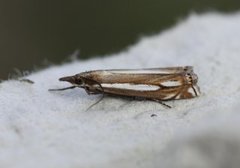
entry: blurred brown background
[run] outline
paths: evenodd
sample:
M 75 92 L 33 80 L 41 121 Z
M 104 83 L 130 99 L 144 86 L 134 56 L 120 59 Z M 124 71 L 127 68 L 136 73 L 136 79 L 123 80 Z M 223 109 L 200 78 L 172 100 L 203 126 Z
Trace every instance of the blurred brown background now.
M 31 70 L 36 66 L 41 66 L 45 60 L 56 63 L 60 63 L 79 48 L 80 54 L 79 58 L 87 58 L 117 52 L 136 42 L 141 36 L 154 34 L 175 24 L 178 20 L 183 18 L 192 12 L 220 11 L 221 12 L 233 12 L 238 10 L 240 6 L 240 0 L 169 0 L 165 1 L 159 0 L 68 0 L 64 1 L 56 0 L 0 0 L 0 79 L 7 79 L 8 75 L 14 72 L 13 69 L 17 68 L 21 70 Z

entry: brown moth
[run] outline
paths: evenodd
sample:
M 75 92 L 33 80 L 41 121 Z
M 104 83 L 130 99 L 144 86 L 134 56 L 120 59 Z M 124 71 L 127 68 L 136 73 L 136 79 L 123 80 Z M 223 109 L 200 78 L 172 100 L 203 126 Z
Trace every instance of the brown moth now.
M 172 67 L 162 68 L 140 69 L 121 69 L 99 70 L 89 71 L 80 73 L 73 76 L 69 76 L 63 77 L 58 80 L 62 81 L 66 81 L 72 84 L 72 86 L 66 88 L 56 89 L 48 89 L 51 91 L 59 91 L 63 90 L 76 88 L 76 87 L 85 89 L 88 94 L 105 94 L 119 96 L 124 96 L 142 98 L 157 101 L 166 106 L 171 107 L 161 102 L 163 101 L 194 98 L 200 94 L 200 90 L 197 84 L 198 79 L 197 75 L 193 71 L 193 66 L 185 66 L 183 67 Z

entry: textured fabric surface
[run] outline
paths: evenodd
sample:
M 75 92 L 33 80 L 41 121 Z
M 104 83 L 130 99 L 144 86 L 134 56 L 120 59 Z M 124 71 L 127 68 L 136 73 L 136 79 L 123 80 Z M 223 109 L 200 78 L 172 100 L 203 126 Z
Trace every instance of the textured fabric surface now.
M 155 36 L 143 38 L 135 45 L 120 53 L 85 61 L 77 61 L 59 66 L 53 66 L 25 77 L 36 82 L 32 84 L 11 80 L 0 83 L 0 167 L 27 168 L 34 167 L 38 168 L 99 167 L 182 167 L 227 167 L 240 165 L 240 138 L 238 129 L 240 125 L 239 107 L 240 93 L 240 32 L 240 13 L 228 14 L 209 13 L 201 15 L 192 15 L 174 27 Z M 199 78 L 199 84 L 202 93 L 200 97 L 193 99 L 172 101 L 166 102 L 174 108 L 168 109 L 155 102 L 107 97 L 88 111 L 85 110 L 100 98 L 100 95 L 87 95 L 85 91 L 80 89 L 67 90 L 62 92 L 49 92 L 48 88 L 59 88 L 69 86 L 69 84 L 56 80 L 60 77 L 75 74 L 86 70 L 124 68 L 140 68 L 178 66 L 192 65 Z M 157 116 L 151 117 L 152 113 Z

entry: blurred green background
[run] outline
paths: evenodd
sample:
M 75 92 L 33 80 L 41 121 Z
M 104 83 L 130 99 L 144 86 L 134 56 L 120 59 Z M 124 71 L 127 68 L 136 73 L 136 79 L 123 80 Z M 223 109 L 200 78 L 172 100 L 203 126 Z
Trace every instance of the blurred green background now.
M 39 66 L 43 65 L 44 60 L 48 60 L 49 62 L 60 63 L 79 48 L 80 54 L 79 58 L 88 58 L 94 56 L 99 56 L 112 53 L 117 52 L 136 42 L 140 37 L 157 33 L 173 25 L 180 19 L 184 18 L 192 12 L 202 13 L 208 11 L 231 12 L 237 11 L 240 6 L 240 0 L 169 0 L 165 1 L 161 0 L 68 0 L 64 1 L 56 0 L 0 0 L 0 60 L 1 64 L 0 69 L 0 79 L 7 79 L 8 75 L 14 72 L 13 69 L 17 68 L 21 70 L 32 70 L 35 66 Z

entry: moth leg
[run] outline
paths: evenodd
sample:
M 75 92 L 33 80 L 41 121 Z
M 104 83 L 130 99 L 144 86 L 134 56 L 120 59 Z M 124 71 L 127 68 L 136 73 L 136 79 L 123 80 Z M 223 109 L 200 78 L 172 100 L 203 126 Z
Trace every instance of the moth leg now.
M 104 90 L 102 86 L 99 82 L 94 81 L 99 87 L 99 89 L 95 89 L 98 91 L 103 94 L 104 94 Z M 98 93 L 97 92 L 97 94 L 98 94 Z
M 149 100 L 155 101 L 168 108 L 173 108 L 171 106 L 166 104 L 160 100 L 158 99 L 151 99 Z
M 99 92 L 97 92 L 90 89 L 91 86 L 83 86 L 82 88 L 85 90 L 88 95 L 93 94 L 99 94 Z M 98 87 L 102 90 L 96 90 L 101 92 L 100 93 L 104 94 L 102 93 L 104 93 L 102 86 L 98 83 L 96 84 L 100 86 Z
M 89 82 L 90 83 L 87 83 L 83 86 L 81 87 L 86 91 L 88 95 L 93 94 L 99 94 L 99 92 L 102 93 L 104 93 L 104 90 L 100 83 L 94 80 L 89 79 L 85 78 L 84 78 L 85 80 Z M 95 84 L 99 86 L 99 88 L 96 88 L 96 86 L 93 87 L 94 83 Z
M 69 86 L 71 87 L 67 87 L 58 89 L 48 89 L 48 91 L 61 91 L 71 89 L 73 89 L 77 86 Z
M 87 111 L 97 104 L 101 101 L 103 100 L 104 96 L 104 94 L 102 94 L 101 98 L 97 101 L 88 107 L 86 111 Z
M 85 86 L 83 87 L 87 94 L 90 95 L 91 93 L 89 87 Z

